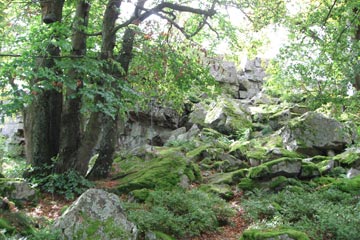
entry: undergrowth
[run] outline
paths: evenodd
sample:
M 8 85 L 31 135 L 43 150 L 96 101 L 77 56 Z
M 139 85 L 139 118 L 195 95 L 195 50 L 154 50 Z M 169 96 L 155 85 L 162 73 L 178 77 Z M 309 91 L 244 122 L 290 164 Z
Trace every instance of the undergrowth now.
M 216 230 L 218 226 L 227 221 L 228 218 L 234 214 L 232 209 L 228 206 L 226 202 L 218 197 L 198 190 L 193 190 L 187 191 L 179 189 L 172 191 L 151 191 L 144 204 L 136 203 L 128 203 L 126 207 L 127 208 L 129 220 L 134 222 L 142 233 L 150 231 L 162 232 L 177 238 L 195 236 L 199 235 L 203 232 Z
M 252 223 L 252 228 L 261 228 L 290 227 L 306 233 L 312 239 L 358 239 L 360 228 L 360 200 L 358 196 L 347 193 L 334 188 L 323 190 L 309 192 L 298 187 L 295 192 L 290 189 L 286 189 L 276 194 L 272 193 L 268 193 L 260 190 L 256 190 L 248 194 L 246 199 L 242 203 L 248 218 Z
M 42 191 L 47 192 L 53 194 L 65 196 L 64 197 L 69 200 L 72 199 L 80 195 L 88 189 L 94 186 L 94 184 L 73 170 L 68 170 L 67 172 L 60 174 L 54 173 L 47 175 L 38 174 L 31 176 L 30 181 L 35 185 L 39 187 Z

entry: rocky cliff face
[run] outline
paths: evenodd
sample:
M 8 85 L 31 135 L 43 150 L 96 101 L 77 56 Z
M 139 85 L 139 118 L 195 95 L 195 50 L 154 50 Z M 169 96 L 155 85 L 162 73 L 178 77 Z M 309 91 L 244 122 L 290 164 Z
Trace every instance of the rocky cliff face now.
M 171 109 L 158 106 L 154 106 L 149 110 L 145 112 L 132 112 L 129 116 L 128 121 L 120 123 L 121 127 L 119 138 L 119 146 L 123 149 L 132 149 L 147 144 L 155 146 L 161 146 L 168 140 L 174 130 L 181 127 L 191 128 L 192 124 L 197 122 L 192 121 L 188 124 L 187 120 L 191 111 L 192 113 L 192 118 L 201 118 L 203 112 L 200 105 L 197 105 L 189 111 L 185 111 L 185 115 L 180 115 L 175 111 Z M 237 99 L 232 102 L 242 99 L 250 99 L 261 92 L 265 76 L 265 70 L 263 67 L 267 62 L 257 58 L 246 63 L 244 68 L 240 69 L 232 62 L 221 61 L 220 59 L 211 59 L 205 64 L 211 66 L 210 71 L 212 75 L 220 85 L 223 93 L 230 96 L 229 98 Z M 212 125 L 219 125 L 218 128 L 223 128 L 227 130 L 235 124 L 232 117 L 228 115 L 221 114 L 224 108 L 217 106 L 220 104 L 215 104 L 212 108 L 212 112 L 207 114 L 207 123 L 213 118 Z M 236 111 L 241 108 L 234 108 L 227 111 L 227 113 Z M 212 116 L 220 113 L 221 116 Z M 199 124 L 203 127 L 207 124 Z M 240 104 L 239 101 L 235 106 Z

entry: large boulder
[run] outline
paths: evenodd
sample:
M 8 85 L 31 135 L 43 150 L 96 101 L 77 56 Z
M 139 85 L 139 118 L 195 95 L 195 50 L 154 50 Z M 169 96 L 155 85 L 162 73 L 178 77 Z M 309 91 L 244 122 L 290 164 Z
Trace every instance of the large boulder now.
M 169 190 L 174 188 L 175 186 L 188 187 L 190 183 L 195 181 L 200 180 L 201 176 L 199 170 L 196 165 L 187 159 L 182 151 L 181 147 L 155 147 L 151 152 L 147 153 L 140 157 L 126 155 L 114 160 L 122 171 L 113 179 L 118 179 L 118 184 L 114 190 L 117 194 L 128 193 L 136 190 L 145 189 L 160 189 Z
M 121 240 L 125 239 L 134 240 L 137 238 L 137 229 L 135 225 L 127 220 L 122 204 L 118 196 L 100 189 L 89 189 L 78 198 L 64 213 L 60 218 L 55 221 L 53 228 L 60 231 L 61 239 L 74 240 L 79 240 L 84 239 L 88 240 L 92 239 L 113 240 Z
M 320 113 L 312 112 L 307 112 L 300 117 L 296 118 L 291 121 L 282 129 L 281 134 L 284 143 L 289 150 L 293 150 L 310 156 L 321 155 L 326 155 L 329 150 L 340 152 L 344 150 L 346 146 L 352 143 L 355 139 L 354 133 L 350 127 L 345 124 L 341 123 L 334 119 L 328 118 Z
M 194 124 L 198 124 L 200 126 L 215 129 L 221 133 L 228 134 L 233 134 L 242 129 L 250 128 L 252 126 L 251 119 L 250 115 L 248 111 L 239 101 L 229 98 L 225 96 L 220 96 L 216 101 L 212 102 L 209 106 L 199 105 L 195 105 L 195 109 L 190 115 L 190 122 Z
M 290 158 L 281 158 L 268 162 L 264 163 L 258 166 L 250 168 L 249 170 L 248 177 L 252 179 L 268 179 L 279 176 L 294 177 L 296 177 L 300 175 L 302 166 L 302 159 Z

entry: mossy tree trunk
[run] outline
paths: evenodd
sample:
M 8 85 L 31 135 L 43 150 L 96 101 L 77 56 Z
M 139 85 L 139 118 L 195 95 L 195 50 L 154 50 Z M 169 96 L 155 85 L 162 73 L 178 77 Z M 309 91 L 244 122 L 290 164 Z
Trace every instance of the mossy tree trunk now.
M 59 158 L 56 167 L 56 171 L 61 173 L 66 171 L 69 169 L 73 169 L 80 172 L 83 169 L 77 169 L 77 161 L 78 163 L 77 153 L 81 144 L 81 138 L 82 134 L 81 127 L 81 122 L 82 116 L 80 111 L 81 109 L 81 102 L 82 100 L 79 91 L 83 86 L 83 76 L 79 75 L 76 69 L 70 69 L 69 72 L 70 79 L 76 84 L 76 88 L 66 87 L 66 94 L 63 107 L 61 119 L 61 132 Z M 88 21 L 90 6 L 85 0 L 78 1 L 75 17 L 75 19 L 72 37 L 72 49 L 71 54 L 74 58 L 72 59 L 74 66 L 76 66 L 76 62 L 82 57 L 86 55 L 86 35 L 79 29 L 83 29 L 88 26 Z M 91 148 L 86 150 L 91 151 Z
M 93 180 L 98 179 L 105 178 L 108 176 L 111 166 L 113 162 L 113 157 L 115 150 L 117 141 L 118 125 L 117 127 L 118 119 L 118 115 L 114 118 L 107 116 L 103 116 L 104 121 L 103 128 L 102 136 L 100 144 L 99 156 L 96 161 L 93 167 L 88 175 L 88 178 Z M 135 37 L 135 31 L 131 28 L 127 28 L 123 36 L 122 43 L 122 48 L 119 54 L 116 59 L 120 64 L 122 68 L 123 72 L 122 73 L 118 72 L 113 73 L 116 77 L 125 82 L 125 77 L 128 73 L 129 68 L 132 58 L 132 54 Z M 142 8 L 145 3 L 145 0 L 139 0 L 138 6 Z M 136 15 L 138 10 L 138 7 L 133 14 Z
M 43 168 L 44 165 L 50 165 L 52 162 L 52 158 L 56 156 L 59 150 L 60 124 L 62 104 L 62 95 L 60 91 L 54 90 L 40 90 L 36 92 L 32 92 L 34 98 L 32 102 L 24 111 L 24 126 L 26 142 L 26 153 L 28 161 L 34 168 Z M 62 8 L 65 0 L 42 1 L 40 2 L 42 9 L 42 19 L 45 24 L 49 24 L 60 21 L 62 17 Z M 44 67 L 50 68 L 54 67 L 55 63 L 52 57 L 56 57 L 60 55 L 60 49 L 53 45 L 48 45 L 47 50 L 48 56 L 43 58 L 39 59 L 38 64 L 39 68 Z M 33 84 L 35 84 L 42 79 L 36 79 Z
M 360 73 L 359 66 L 356 66 L 354 70 L 355 70 L 355 79 L 354 86 L 357 91 L 360 91 Z M 358 24 L 356 29 L 354 45 L 356 46 L 359 46 L 360 40 L 360 24 Z M 355 9 L 357 10 L 353 10 L 359 14 L 360 14 L 360 10 L 359 9 Z M 358 49 L 355 51 L 358 52 Z M 356 47 L 358 48 L 360 47 Z

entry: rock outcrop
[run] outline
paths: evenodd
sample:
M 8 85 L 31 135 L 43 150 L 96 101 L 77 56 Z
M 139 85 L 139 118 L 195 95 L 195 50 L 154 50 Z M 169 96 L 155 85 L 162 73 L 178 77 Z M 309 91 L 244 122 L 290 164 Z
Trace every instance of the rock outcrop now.
M 310 156 L 321 155 L 326 155 L 329 150 L 337 152 L 342 152 L 346 147 L 348 145 L 352 144 L 355 139 L 355 134 L 351 128 L 346 125 L 339 122 L 334 119 L 328 118 L 320 113 L 312 112 L 308 112 L 300 117 L 288 122 L 287 126 L 282 129 L 281 136 L 283 137 L 283 141 L 287 149 L 299 152 Z
M 259 58 L 255 58 L 254 60 L 248 60 L 246 63 L 244 69 L 238 70 L 237 66 L 232 62 L 223 61 L 219 60 L 209 60 L 210 70 L 211 73 L 220 84 L 222 88 L 224 93 L 230 94 L 233 98 L 238 99 L 249 99 L 253 97 L 261 91 L 266 74 L 264 69 L 264 65 L 266 65 L 266 61 L 264 61 Z

